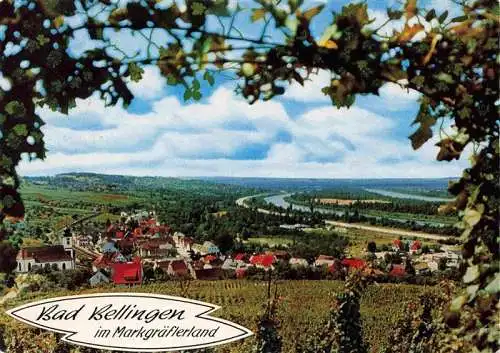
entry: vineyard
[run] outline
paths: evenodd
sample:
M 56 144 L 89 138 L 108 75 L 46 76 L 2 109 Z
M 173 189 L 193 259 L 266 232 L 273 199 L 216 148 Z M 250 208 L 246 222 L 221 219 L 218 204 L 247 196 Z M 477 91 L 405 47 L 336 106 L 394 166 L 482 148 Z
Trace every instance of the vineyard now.
M 233 321 L 255 331 L 257 317 L 262 311 L 263 305 L 266 301 L 266 283 L 254 281 L 229 281 L 193 281 L 189 283 L 169 282 L 138 287 L 131 289 L 108 287 L 83 291 L 87 293 L 127 291 L 144 292 L 183 296 L 220 305 L 222 307 L 215 315 Z M 297 344 L 305 341 L 307 337 L 316 334 L 321 328 L 323 321 L 328 315 L 333 295 L 343 289 L 343 283 L 334 281 L 281 281 L 276 284 L 279 298 L 278 313 L 280 324 L 279 331 L 283 338 L 283 352 L 294 352 Z M 362 297 L 361 308 L 365 340 L 369 343 L 371 352 L 381 352 L 386 344 L 393 325 L 402 315 L 409 302 L 416 300 L 419 295 L 427 291 L 433 291 L 433 287 L 407 285 L 375 284 L 366 289 Z M 53 352 L 56 339 L 54 334 L 34 329 L 29 329 L 24 325 L 16 323 L 5 315 L 0 313 L 0 325 L 6 322 L 7 329 L 5 333 L 7 340 L 17 339 L 20 351 L 43 353 Z M 19 299 L 9 302 L 5 309 L 27 302 L 58 296 L 80 294 L 84 292 L 59 291 L 44 293 L 27 293 Z M 250 352 L 253 341 L 251 337 L 243 341 L 219 347 L 214 351 L 223 353 Z M 22 329 L 16 330 L 21 325 Z

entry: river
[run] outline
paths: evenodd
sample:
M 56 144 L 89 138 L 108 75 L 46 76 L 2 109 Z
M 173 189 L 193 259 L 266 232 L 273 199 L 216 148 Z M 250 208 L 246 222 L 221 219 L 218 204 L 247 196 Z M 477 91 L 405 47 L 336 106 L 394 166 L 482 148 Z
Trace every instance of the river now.
M 306 212 L 310 212 L 310 208 L 306 206 L 295 204 L 291 204 L 284 199 L 294 194 L 290 193 L 288 194 L 282 194 L 270 196 L 264 199 L 265 202 L 280 207 L 287 209 L 291 205 L 293 210 L 303 211 Z M 416 220 L 410 219 L 403 219 L 399 218 L 385 217 L 385 218 L 390 220 L 402 223 L 406 223 L 408 221 L 415 221 L 416 224 L 421 225 L 440 226 L 440 227 L 448 225 L 440 222 Z M 334 214 L 338 216 L 342 216 L 346 212 L 342 211 L 323 208 L 317 207 L 316 206 L 315 211 L 324 214 Z M 435 198 L 417 195 L 402 194 L 395 192 L 390 192 L 392 195 L 396 194 L 405 195 L 412 199 L 418 199 L 422 200 L 429 201 L 428 199 L 434 199 L 431 201 L 436 201 L 439 199 Z M 381 219 L 381 217 L 364 214 L 361 211 L 360 214 L 368 218 L 377 219 Z M 371 190 L 387 191 L 386 190 L 372 189 L 365 189 L 368 191 L 376 193 L 376 192 Z M 449 201 L 448 199 L 440 199 L 438 200 L 442 200 Z M 396 195 L 391 197 L 397 197 Z M 383 195 L 386 196 L 391 196 L 389 195 Z

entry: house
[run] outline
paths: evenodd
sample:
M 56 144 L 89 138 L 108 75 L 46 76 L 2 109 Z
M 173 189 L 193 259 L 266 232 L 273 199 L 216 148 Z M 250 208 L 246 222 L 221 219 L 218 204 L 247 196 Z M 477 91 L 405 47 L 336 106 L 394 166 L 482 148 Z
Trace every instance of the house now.
M 277 260 L 289 261 L 290 257 L 291 258 L 290 254 L 286 251 L 282 250 L 274 250 L 276 251 L 269 252 L 267 253 L 275 256 Z
M 77 246 L 84 248 L 92 248 L 93 246 L 94 245 L 92 240 L 93 240 L 91 235 L 82 235 L 78 236 L 75 236 L 73 240 L 73 243 Z
M 258 255 L 253 255 L 250 259 L 250 263 L 255 266 L 259 268 L 261 268 L 268 269 L 273 268 L 273 264 L 277 262 L 277 260 L 275 256 L 271 254 L 262 254 Z
M 404 245 L 402 241 L 399 239 L 394 239 L 392 243 L 392 249 L 394 252 L 398 252 L 404 249 Z
M 100 254 L 92 263 L 92 267 L 94 272 L 99 270 L 102 269 L 109 269 L 115 263 L 122 263 L 127 262 L 127 259 L 119 252 L 118 251 L 111 253 L 112 252 L 103 253 L 105 254 Z
M 318 267 L 325 266 L 330 266 L 334 264 L 335 260 L 336 259 L 332 256 L 324 255 L 319 255 L 316 259 L 314 264 Z
M 103 284 L 109 283 L 110 281 L 110 279 L 107 274 L 106 274 L 101 270 L 98 271 L 94 273 L 94 274 L 89 280 L 90 285 L 93 287 Z
M 227 258 L 224 262 L 221 267 L 224 270 L 234 270 L 239 267 L 239 263 L 230 258 Z
M 174 248 L 168 239 L 154 238 L 156 239 L 149 239 L 143 242 L 138 245 L 138 252 L 139 256 L 144 257 L 163 257 L 167 256 L 171 254 Z
M 236 273 L 236 278 L 240 279 L 245 277 L 247 269 L 247 267 L 241 267 L 237 269 L 236 268 L 235 275 Z
M 234 261 L 240 264 L 244 264 L 248 263 L 249 257 L 249 255 L 245 253 L 238 253 L 233 257 Z
M 114 241 L 108 240 L 107 240 L 102 243 L 101 244 L 101 252 L 104 253 L 113 253 L 118 251 L 118 250 Z
M 220 253 L 219 247 L 214 244 L 214 243 L 209 241 L 205 241 L 202 246 L 205 253 L 206 254 L 215 254 Z
M 45 267 L 56 268 L 59 270 L 67 270 L 74 269 L 75 267 L 74 259 L 71 252 L 67 251 L 62 245 L 50 245 L 52 246 L 31 247 L 19 249 L 16 259 L 17 263 L 16 272 L 22 273 L 29 272 L 37 268 L 47 268 Z
M 190 270 L 187 264 L 184 260 L 174 260 L 170 262 L 170 264 L 169 268 L 167 272 L 170 276 L 175 277 L 185 278 L 186 277 L 190 277 Z
M 419 240 L 414 240 L 410 245 L 410 250 L 411 254 L 420 254 L 421 252 L 421 244 Z
M 173 236 L 172 237 L 174 244 L 179 254 L 184 257 L 188 257 L 190 252 L 193 250 L 193 246 L 194 242 L 192 238 L 188 237 L 186 237 L 183 233 L 179 232 L 175 232 Z
M 217 259 L 217 257 L 213 255 L 207 255 L 202 258 L 204 263 L 209 264 L 213 261 Z
M 192 276 L 194 271 L 190 265 L 183 259 L 177 258 L 170 258 L 172 259 L 167 259 L 156 262 L 154 267 L 162 269 L 164 273 L 171 277 L 179 277 L 183 278 Z
M 400 264 L 393 264 L 391 269 L 389 273 L 389 276 L 396 277 L 402 277 L 406 274 L 405 267 L 404 265 Z
M 143 277 L 143 270 L 142 265 L 140 259 L 135 259 L 131 262 L 121 263 L 113 263 L 111 267 L 112 271 L 112 280 L 114 284 L 121 285 L 125 284 L 130 285 L 141 284 Z
M 295 267 L 299 267 L 301 266 L 306 267 L 309 265 L 306 259 L 302 258 L 298 258 L 292 257 L 289 261 L 290 266 Z
M 422 263 L 418 263 L 414 265 L 415 273 L 418 275 L 422 275 L 429 274 L 430 272 L 430 267 L 427 263 L 423 262 Z M 436 269 L 437 271 L 437 267 L 436 265 Z

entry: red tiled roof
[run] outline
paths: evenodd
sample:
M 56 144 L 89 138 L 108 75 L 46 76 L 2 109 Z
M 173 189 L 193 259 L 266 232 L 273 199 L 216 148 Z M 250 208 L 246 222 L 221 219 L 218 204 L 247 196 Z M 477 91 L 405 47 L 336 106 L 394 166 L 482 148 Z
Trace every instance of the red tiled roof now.
M 410 249 L 413 250 L 419 250 L 421 248 L 421 244 L 420 241 L 416 240 L 412 243 L 412 244 Z
M 102 254 L 96 258 L 93 262 L 93 266 L 97 268 L 105 268 L 110 267 L 114 262 L 115 264 L 115 259 L 118 254 L 116 252 L 109 255 L 107 254 Z
M 366 267 L 366 262 L 360 259 L 352 258 L 348 259 L 344 259 L 341 261 L 342 265 L 351 268 L 356 268 L 358 269 Z
M 236 268 L 235 274 L 236 272 L 236 277 L 239 278 L 243 278 L 245 276 L 246 272 L 246 268 L 238 268 L 237 270 Z
M 50 246 L 45 246 L 37 247 L 23 248 L 19 251 L 17 255 L 17 259 L 33 259 L 37 262 L 41 263 L 45 262 L 68 261 L 72 260 L 71 256 L 67 253 L 62 245 L 54 245 Z
M 172 268 L 174 271 L 186 269 L 187 271 L 187 268 L 186 263 L 182 260 L 175 260 L 171 262 Z
M 268 255 L 263 254 L 259 255 L 253 255 L 250 259 L 250 263 L 254 264 L 255 265 L 260 265 L 266 267 L 270 267 L 275 261 L 276 263 L 276 257 L 273 255 Z
M 157 262 L 157 266 L 161 268 L 164 272 L 167 272 L 171 261 L 167 260 L 163 261 L 159 261 Z
M 113 273 L 112 275 L 112 279 L 115 284 L 140 284 L 142 281 L 142 266 L 140 262 L 129 262 L 127 263 L 114 263 L 112 266 Z
M 336 259 L 332 256 L 324 255 L 319 255 L 316 260 L 334 260 Z
M 216 259 L 218 259 L 215 256 L 211 255 L 206 255 L 204 258 L 205 263 L 209 263 L 215 260 Z
M 404 265 L 393 265 L 391 270 L 389 274 L 391 276 L 400 277 L 405 275 L 406 274 Z
M 141 248 L 146 250 L 150 250 L 157 249 L 162 245 L 168 244 L 171 243 L 167 240 L 169 239 L 150 239 L 146 241 L 141 243 L 139 246 Z
M 234 256 L 234 260 L 241 261 L 242 261 L 248 256 L 244 253 L 239 253 Z

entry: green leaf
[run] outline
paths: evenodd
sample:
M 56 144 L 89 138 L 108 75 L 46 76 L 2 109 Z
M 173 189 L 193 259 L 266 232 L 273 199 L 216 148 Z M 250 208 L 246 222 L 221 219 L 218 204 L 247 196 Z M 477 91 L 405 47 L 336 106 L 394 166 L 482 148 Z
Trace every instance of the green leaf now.
M 192 91 L 190 89 L 186 89 L 185 93 L 184 91 L 184 95 L 183 97 L 184 101 L 188 101 L 192 96 Z
M 480 275 L 479 265 L 474 265 L 468 267 L 464 276 L 463 275 L 463 280 L 466 284 L 474 282 Z
M 205 71 L 203 78 L 205 80 L 209 83 L 210 86 L 213 86 L 215 82 L 213 75 L 208 71 Z
M 444 82 L 449 84 L 453 84 L 455 82 L 453 78 L 450 74 L 443 72 L 442 72 L 437 75 L 436 74 L 437 79 Z
M 288 2 L 291 12 L 295 12 L 303 3 L 303 0 L 289 0 Z
M 266 9 L 262 8 L 257 8 L 259 9 L 255 9 L 252 11 L 251 20 L 252 22 L 256 22 L 264 18 L 266 13 Z
M 23 136 L 23 137 L 28 135 L 28 132 L 26 124 L 18 124 L 14 126 L 13 131 L 19 136 Z
M 500 292 L 500 273 L 498 272 L 497 272 L 493 281 L 492 281 L 485 287 L 485 291 L 488 293 L 493 294 Z
M 64 16 L 61 15 L 61 16 L 56 17 L 53 21 L 54 26 L 57 28 L 61 27 L 64 23 Z
M 5 110 L 9 115 L 16 116 L 21 116 L 25 115 L 26 111 L 24 104 L 18 101 L 11 101 L 5 105 Z
M 435 18 L 436 17 L 436 13 L 434 9 L 432 9 L 426 14 L 425 19 L 428 22 Z
M 245 77 L 249 77 L 253 75 L 255 71 L 254 65 L 249 63 L 244 63 L 241 68 L 242 72 Z
M 398 10 L 393 10 L 389 8 L 387 10 L 387 14 L 389 18 L 389 19 L 394 20 L 398 20 L 403 16 L 403 12 Z
M 303 13 L 302 17 L 306 19 L 307 21 L 311 21 L 313 17 L 314 17 L 320 13 L 323 9 L 325 5 L 320 5 L 309 9 Z
M 419 88 L 423 86 L 425 81 L 425 77 L 421 75 L 419 76 L 415 76 L 410 82 L 414 84 Z
M 417 123 L 421 125 L 419 127 L 409 138 L 411 141 L 412 146 L 415 150 L 419 148 L 432 137 L 432 131 L 431 127 L 436 123 L 436 118 L 429 114 L 429 107 L 428 103 L 424 101 L 421 105 L 420 109 L 417 116 L 412 125 Z
M 460 311 L 462 307 L 467 301 L 467 297 L 468 296 L 462 295 L 453 299 L 453 300 L 450 305 L 450 311 L 456 312 Z
M 471 227 L 473 227 L 481 220 L 482 214 L 481 210 L 471 209 L 472 208 L 467 208 L 464 213 L 463 220 Z
M 441 15 L 440 15 L 438 19 L 439 23 L 443 23 L 446 19 L 448 15 L 448 11 L 447 10 Z
M 204 14 L 206 10 L 206 6 L 202 3 L 200 2 L 194 2 L 191 6 L 192 11 L 193 9 L 193 15 L 202 15 Z
M 36 37 L 37 41 L 38 42 L 40 46 L 44 46 L 46 44 L 50 42 L 50 39 L 46 37 L 41 34 Z
M 135 63 L 129 63 L 128 68 L 130 75 L 132 81 L 137 82 L 141 80 L 142 78 L 142 74 L 144 73 L 144 69 L 139 66 Z
M 208 10 L 207 11 L 207 12 L 216 16 L 223 17 L 227 17 L 231 15 L 231 13 L 227 7 L 227 3 L 226 0 L 215 0 Z
M 201 91 L 194 91 L 192 94 L 192 95 L 194 99 L 195 100 L 197 101 L 201 99 L 202 95 L 200 92 Z
M 170 85 L 176 85 L 178 83 L 176 78 L 174 78 L 176 77 L 175 76 L 171 75 L 171 74 L 167 76 L 167 84 Z
M 466 15 L 462 15 L 464 16 L 459 16 L 452 19 L 451 18 L 451 22 L 455 23 L 459 22 L 463 22 L 467 20 L 468 18 L 468 16 Z
M 193 91 L 198 91 L 200 88 L 201 87 L 200 83 L 198 79 L 194 79 L 192 82 L 192 87 Z

